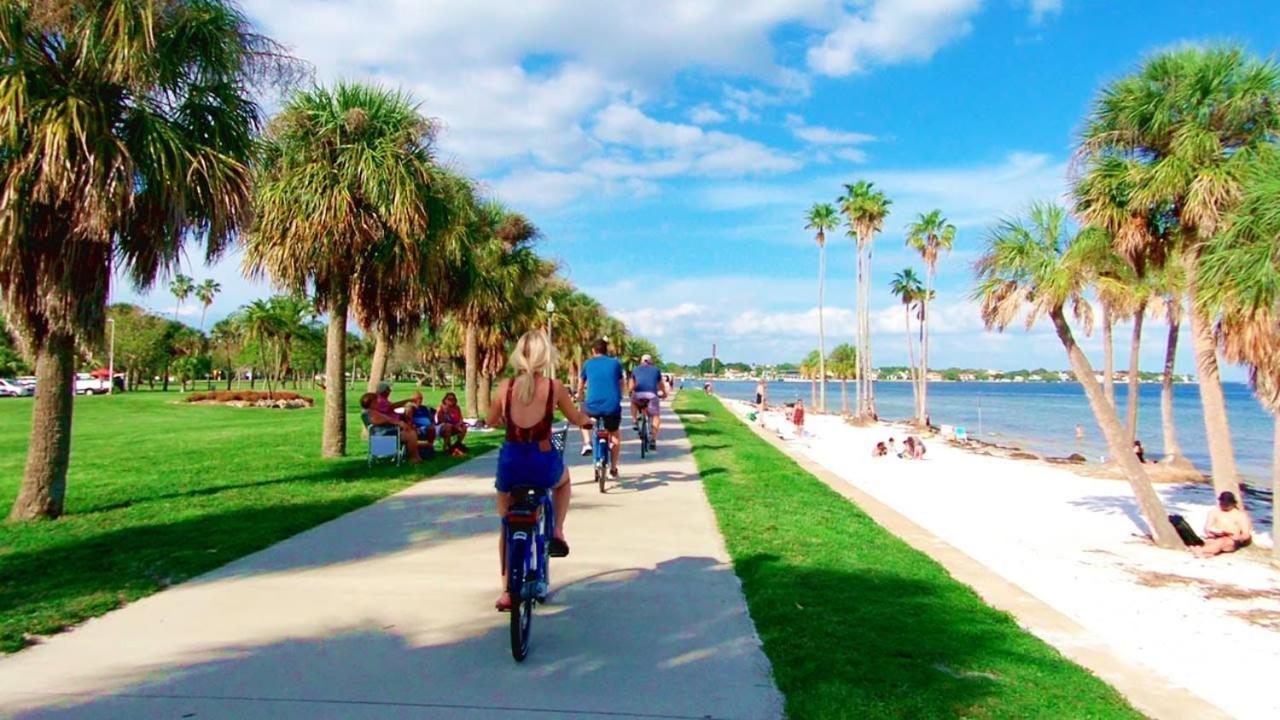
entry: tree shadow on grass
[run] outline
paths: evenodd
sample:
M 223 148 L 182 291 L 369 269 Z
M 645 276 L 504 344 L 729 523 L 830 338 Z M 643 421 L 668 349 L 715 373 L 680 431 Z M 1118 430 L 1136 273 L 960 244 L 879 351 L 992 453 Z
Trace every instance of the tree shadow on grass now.
M 867 566 L 856 571 L 820 568 L 811 563 L 800 565 L 769 554 L 756 554 L 734 563 L 780 688 L 788 697 L 788 715 L 793 718 L 821 717 L 900 718 L 992 717 L 1133 717 L 1112 688 L 1063 659 L 1056 651 L 1020 629 L 1010 616 L 986 606 L 973 592 L 941 572 L 912 577 Z
M 267 507 L 239 507 L 174 520 L 133 525 L 25 550 L 18 547 L 0 555 L 0 650 L 12 652 L 27 644 L 24 634 L 49 634 L 165 588 L 221 567 L 211 578 L 267 573 L 353 561 L 406 549 L 418 544 L 496 533 L 498 524 L 488 495 L 460 494 L 401 496 L 370 505 L 384 494 L 372 489 L 366 493 L 319 501 L 278 503 Z M 355 542 L 333 542 L 332 536 L 307 531 L 345 515 L 345 537 L 359 539 Z M 295 538 L 266 556 L 250 555 L 287 538 Z
M 108 678 L 91 696 L 62 695 L 27 702 L 17 718 L 157 717 L 314 718 L 424 717 L 428 718 L 555 717 L 780 718 L 780 700 L 773 688 L 747 613 L 735 599 L 737 582 L 728 568 L 710 557 L 678 557 L 650 569 L 624 569 L 589 577 L 558 587 L 549 604 L 535 610 L 530 657 L 519 665 L 511 659 L 506 615 L 487 613 L 450 625 L 441 620 L 425 624 L 419 608 L 431 606 L 431 592 L 449 593 L 447 586 L 380 608 L 375 617 L 334 617 L 332 609 L 298 608 L 298 612 L 315 614 L 260 642 L 233 637 L 220 647 L 188 650 L 175 663 L 140 668 L 99 658 L 95 678 Z M 57 684 L 58 690 L 80 686 L 77 678 Z

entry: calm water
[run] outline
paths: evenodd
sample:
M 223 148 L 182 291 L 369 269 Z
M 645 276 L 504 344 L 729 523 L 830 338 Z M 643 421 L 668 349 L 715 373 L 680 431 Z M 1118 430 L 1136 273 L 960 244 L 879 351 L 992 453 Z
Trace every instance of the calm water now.
M 932 423 L 964 426 L 972 435 L 988 441 L 1015 445 L 1044 453 L 1062 455 L 1076 451 L 1098 461 L 1107 451 L 1081 387 L 1075 383 L 931 383 L 928 390 Z M 1269 483 L 1272 459 L 1272 420 L 1243 383 L 1223 385 L 1240 472 L 1256 483 Z M 1174 385 L 1174 411 L 1178 438 L 1186 455 L 1202 470 L 1208 472 L 1210 465 L 1197 385 Z M 1140 387 L 1139 434 L 1149 457 L 1157 459 L 1164 453 L 1160 416 L 1160 385 L 1144 384 Z M 914 413 L 911 386 L 905 382 L 877 382 L 876 387 L 877 410 L 884 419 L 906 419 Z M 770 402 L 788 402 L 800 397 L 810 402 L 810 384 L 773 382 L 769 387 Z M 755 382 L 716 381 L 716 393 L 728 398 L 753 400 Z M 827 407 L 836 411 L 841 407 L 840 383 L 828 383 Z M 1123 414 L 1127 389 L 1117 385 L 1117 401 Z M 1075 439 L 1075 425 L 1084 427 L 1084 440 Z M 685 388 L 698 387 L 701 381 L 686 380 Z M 848 394 L 852 406 L 854 389 L 850 382 Z

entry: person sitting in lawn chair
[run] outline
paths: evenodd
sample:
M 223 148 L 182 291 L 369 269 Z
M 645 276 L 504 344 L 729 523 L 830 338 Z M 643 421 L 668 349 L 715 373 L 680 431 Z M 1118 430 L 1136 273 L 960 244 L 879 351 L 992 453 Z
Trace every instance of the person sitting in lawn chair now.
M 433 451 L 436 432 L 434 423 L 430 422 L 423 424 L 418 423 L 416 419 L 423 407 L 423 397 L 420 391 L 407 399 L 394 402 L 390 400 L 391 384 L 386 382 L 380 382 L 377 387 L 377 398 L 374 406 L 382 415 L 394 417 L 399 409 L 403 416 L 418 432 L 418 438 L 429 451 Z
M 367 423 L 370 435 L 385 434 L 399 434 L 402 442 L 407 450 L 408 458 L 411 463 L 421 462 L 417 430 L 410 419 L 399 415 L 392 410 L 388 412 L 379 409 L 378 399 L 379 395 L 375 393 L 366 393 L 360 399 L 360 404 Z
M 463 419 L 461 410 L 455 393 L 449 392 L 444 397 L 436 416 L 437 423 L 435 427 L 436 433 L 442 440 L 442 452 L 458 456 L 464 455 L 467 449 L 463 443 L 467 433 L 467 426 Z

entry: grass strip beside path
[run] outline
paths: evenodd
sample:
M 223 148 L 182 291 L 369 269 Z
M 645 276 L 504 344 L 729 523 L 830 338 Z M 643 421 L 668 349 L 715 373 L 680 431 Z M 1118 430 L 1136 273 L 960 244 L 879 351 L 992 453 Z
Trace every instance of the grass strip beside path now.
M 316 408 L 293 410 L 186 405 L 180 392 L 140 392 L 76 399 L 66 515 L 58 520 L 0 525 L 0 652 L 14 652 L 30 641 L 28 636 L 50 634 L 207 571 L 382 498 L 465 460 L 440 456 L 419 466 L 366 466 L 367 443 L 361 438 L 357 386 L 348 394 L 348 457 L 337 461 L 319 458 L 323 399 L 315 392 Z M 25 460 L 30 425 L 31 399 L 0 399 L 0 512 L 7 512 L 17 493 Z M 500 433 L 472 434 L 466 440 L 472 457 L 498 446 Z M 443 391 L 426 392 L 428 404 L 437 405 Z M 392 397 L 406 397 L 412 388 L 403 384 Z
M 692 443 L 697 465 L 778 684 L 790 718 L 1141 718 L 1114 689 L 1017 625 L 1012 616 L 987 606 L 970 588 L 953 579 L 940 565 L 877 525 L 869 516 L 752 432 L 713 397 L 684 391 L 675 402 Z

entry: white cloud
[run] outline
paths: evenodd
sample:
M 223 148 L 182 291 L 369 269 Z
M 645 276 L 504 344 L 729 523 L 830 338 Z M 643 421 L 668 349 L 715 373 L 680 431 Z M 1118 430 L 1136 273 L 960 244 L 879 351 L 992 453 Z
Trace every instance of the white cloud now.
M 1030 18 L 1030 22 L 1034 25 L 1039 25 L 1050 15 L 1057 15 L 1061 13 L 1063 4 L 1062 0 L 1030 0 L 1029 4 L 1031 13 Z
M 821 44 L 808 50 L 807 61 L 810 69 L 824 75 L 839 77 L 865 71 L 873 65 L 928 60 L 943 46 L 969 33 L 972 27 L 970 18 L 980 8 L 981 0 L 873 0 L 871 2 L 844 13 L 834 30 L 825 36 Z
M 728 120 L 728 116 L 721 112 L 716 110 L 706 103 L 702 103 L 692 109 L 689 114 L 689 118 L 694 124 L 705 125 L 722 123 Z
M 681 302 L 673 307 L 663 308 L 645 308 L 616 311 L 615 315 L 625 323 L 631 332 L 656 341 L 669 337 L 690 319 L 705 315 L 708 311 L 708 307 L 692 302 Z
M 1043 154 L 1015 152 L 1010 154 L 1000 163 L 971 166 L 909 169 L 863 169 L 858 176 L 874 181 L 894 202 L 885 232 L 895 232 L 918 213 L 940 207 L 952 222 L 963 228 L 982 227 L 1007 214 L 1019 212 L 1033 199 L 1060 199 L 1066 192 L 1065 163 Z M 699 196 L 706 207 L 716 210 L 762 209 L 773 214 L 778 206 L 805 208 L 818 200 L 835 198 L 843 183 L 852 181 L 846 176 L 822 176 L 799 182 L 782 184 L 776 183 L 735 181 L 709 186 Z
M 831 162 L 832 158 L 859 164 L 867 160 L 867 152 L 858 146 L 875 141 L 875 136 L 864 133 L 839 130 L 807 124 L 801 116 L 794 114 L 788 114 L 785 119 L 786 124 L 796 138 L 818 150 L 814 154 L 814 160 L 823 163 Z

